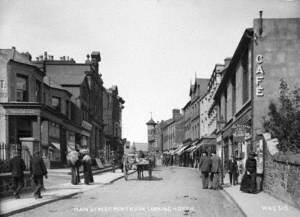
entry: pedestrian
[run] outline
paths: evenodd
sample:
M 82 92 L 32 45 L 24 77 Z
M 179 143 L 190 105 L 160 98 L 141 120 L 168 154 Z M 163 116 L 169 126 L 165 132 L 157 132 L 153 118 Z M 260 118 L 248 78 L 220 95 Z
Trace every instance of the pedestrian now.
M 215 190 L 219 189 L 221 188 L 219 180 L 220 180 L 221 170 L 221 159 L 218 155 L 217 156 L 215 151 L 212 152 L 211 163 L 211 171 L 212 181 L 211 188 Z
M 26 168 L 25 162 L 24 161 L 21 157 L 20 155 L 21 155 L 19 151 L 15 151 L 13 154 L 14 157 L 9 161 L 9 168 L 11 172 L 13 187 L 13 193 L 16 199 L 19 199 L 20 197 L 20 192 L 24 185 L 24 171 Z
M 30 170 L 35 186 L 34 195 L 35 199 L 40 198 L 42 198 L 41 193 L 41 189 L 43 186 L 43 176 L 45 176 L 45 178 L 49 178 L 47 176 L 47 170 L 44 163 L 42 157 L 41 159 L 40 153 L 39 151 L 35 151 L 31 160 L 30 166 Z
M 74 185 L 78 185 L 76 184 L 80 183 L 80 179 L 79 168 L 81 163 L 80 161 L 79 154 L 80 154 L 78 150 L 72 150 L 74 151 L 70 151 L 67 155 L 67 160 L 68 164 L 71 168 L 71 183 Z
M 204 189 L 208 189 L 208 185 L 210 169 L 211 169 L 211 162 L 210 158 L 207 154 L 207 152 L 203 152 L 201 159 L 200 157 L 199 168 L 201 172 L 202 180 L 202 188 Z
M 88 185 L 89 185 L 89 184 L 94 182 L 93 178 L 92 169 L 92 161 L 91 157 L 87 154 L 85 154 L 82 159 L 82 162 L 84 174 L 84 183 Z
M 238 177 L 239 171 L 236 159 L 234 158 L 236 157 L 231 156 L 231 157 L 228 162 L 228 171 L 230 180 L 230 184 L 233 185 L 239 184 L 238 183 L 238 179 L 237 181 Z
M 112 172 L 115 172 L 115 162 L 116 164 L 115 159 L 116 161 L 115 157 L 115 153 L 113 150 L 111 153 L 111 162 L 112 168 Z
M 257 163 L 255 158 L 256 154 L 253 152 L 252 151 L 249 155 L 248 159 L 246 161 L 246 170 L 241 183 L 240 190 L 247 193 L 255 193 L 257 192 L 256 185 L 256 171 Z

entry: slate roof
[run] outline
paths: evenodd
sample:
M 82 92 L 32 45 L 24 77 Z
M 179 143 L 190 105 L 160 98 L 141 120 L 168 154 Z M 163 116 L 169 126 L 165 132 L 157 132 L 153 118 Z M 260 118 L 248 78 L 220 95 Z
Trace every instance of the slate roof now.
M 56 83 L 62 85 L 80 85 L 83 81 L 86 75 L 85 76 L 85 71 L 90 71 L 90 65 L 88 64 L 56 64 L 58 65 L 47 64 L 46 67 L 46 72 L 49 77 Z

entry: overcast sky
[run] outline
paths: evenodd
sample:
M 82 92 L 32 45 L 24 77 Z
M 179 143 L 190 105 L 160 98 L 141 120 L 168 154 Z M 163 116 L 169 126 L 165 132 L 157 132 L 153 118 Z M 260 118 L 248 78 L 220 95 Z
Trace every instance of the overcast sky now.
M 223 63 L 224 58 L 231 56 L 235 50 L 245 28 L 252 27 L 253 19 L 258 17 L 258 10 L 264 10 L 263 18 L 277 18 L 300 17 L 300 0 L 96 0 L 92 1 L 84 0 L 47 0 L 0 0 L 0 48 L 10 48 L 15 45 L 19 52 L 29 51 L 34 58 L 45 51 L 57 58 L 64 55 L 72 57 L 78 62 L 83 62 L 87 53 L 100 50 L 102 58 L 100 69 L 103 77 L 105 87 L 118 84 L 119 93 L 125 100 L 125 108 L 123 112 L 123 136 L 131 141 L 146 142 L 147 136 L 146 122 L 150 119 L 150 111 L 155 121 L 170 118 L 172 108 L 182 108 L 188 100 L 190 81 L 195 79 L 195 73 L 198 77 L 209 78 L 216 63 Z

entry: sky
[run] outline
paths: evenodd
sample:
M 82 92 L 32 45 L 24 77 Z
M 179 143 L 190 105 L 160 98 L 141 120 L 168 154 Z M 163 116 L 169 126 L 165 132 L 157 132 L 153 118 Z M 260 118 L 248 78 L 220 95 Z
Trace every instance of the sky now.
M 150 118 L 150 111 L 155 121 L 165 120 L 171 118 L 173 108 L 181 108 L 189 101 L 189 90 L 190 82 L 195 80 L 195 76 L 209 79 L 215 64 L 224 62 L 224 58 L 232 56 L 245 29 L 253 27 L 253 19 L 259 17 L 259 11 L 263 9 L 263 18 L 279 18 L 300 17 L 300 0 L 75 0 L 0 0 L 0 48 L 10 48 L 14 45 L 19 52 L 30 52 L 34 58 L 46 51 L 57 59 L 61 56 L 70 56 L 77 62 L 84 62 L 87 54 L 93 51 L 100 51 L 102 59 L 100 69 L 105 87 L 118 86 L 120 96 L 125 100 L 122 123 L 123 131 L 123 137 L 130 141 L 141 142 L 147 142 L 147 132 L 146 123 Z

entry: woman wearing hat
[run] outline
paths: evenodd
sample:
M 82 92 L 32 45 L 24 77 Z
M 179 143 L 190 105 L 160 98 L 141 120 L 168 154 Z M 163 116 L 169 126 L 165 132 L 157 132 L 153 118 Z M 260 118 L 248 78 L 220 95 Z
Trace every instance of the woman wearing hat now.
M 240 190 L 247 193 L 256 193 L 256 169 L 257 165 L 255 157 L 257 155 L 253 152 L 252 151 L 249 155 L 248 159 L 246 161 L 246 166 L 245 164 L 246 170 L 246 171 L 243 177 L 241 184 Z
M 92 169 L 92 160 L 89 154 L 87 153 L 89 152 L 84 152 L 84 155 L 82 159 L 82 162 L 84 174 L 84 183 L 88 185 L 89 185 L 89 184 L 94 182 L 93 178 Z

